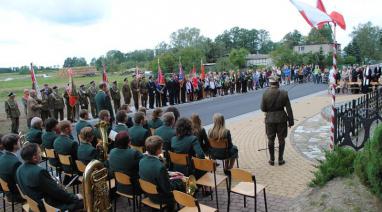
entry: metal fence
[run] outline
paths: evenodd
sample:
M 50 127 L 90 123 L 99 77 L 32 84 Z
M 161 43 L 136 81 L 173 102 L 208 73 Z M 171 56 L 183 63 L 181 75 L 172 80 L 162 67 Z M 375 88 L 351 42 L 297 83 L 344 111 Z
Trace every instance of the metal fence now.
M 365 143 L 370 137 L 370 131 L 373 123 L 377 123 L 382 122 L 382 116 L 381 118 L 382 110 L 382 89 L 380 88 L 351 101 L 344 104 L 336 108 L 335 113 L 335 121 L 334 142 L 340 146 L 350 146 L 357 150 L 362 149 Z

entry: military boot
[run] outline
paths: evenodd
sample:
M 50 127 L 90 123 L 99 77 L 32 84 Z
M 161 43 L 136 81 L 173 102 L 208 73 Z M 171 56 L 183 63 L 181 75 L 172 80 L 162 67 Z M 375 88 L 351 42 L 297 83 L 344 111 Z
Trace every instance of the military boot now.
M 283 157 L 285 146 L 285 142 L 279 145 L 279 154 L 278 163 L 280 166 L 284 164 L 285 164 L 285 159 L 284 161 Z
M 270 157 L 269 164 L 272 166 L 274 166 L 274 159 L 275 161 L 274 150 L 275 149 L 274 145 L 268 145 L 269 153 L 270 153 Z

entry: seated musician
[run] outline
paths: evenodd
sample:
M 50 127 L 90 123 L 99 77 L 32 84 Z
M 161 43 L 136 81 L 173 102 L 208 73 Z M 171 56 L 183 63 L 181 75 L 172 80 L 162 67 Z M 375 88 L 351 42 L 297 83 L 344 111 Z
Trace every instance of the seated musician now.
M 21 156 L 25 163 L 18 168 L 16 174 L 16 180 L 22 192 L 37 202 L 39 208 L 41 212 L 45 211 L 45 209 L 42 200 L 43 199 L 50 205 L 63 211 L 69 210 L 70 211 L 75 211 L 83 208 L 83 203 L 81 195 L 75 195 L 67 192 L 59 186 L 55 180 L 51 176 L 47 170 L 43 168 L 38 165 L 41 161 L 41 151 L 38 145 L 31 143 L 29 143 L 22 148 L 21 152 Z
M 149 129 L 148 123 L 146 118 L 147 112 L 146 108 L 144 107 L 139 107 L 138 112 L 142 112 L 144 114 L 145 118 L 144 122 L 142 126 L 144 127 L 142 128 Z
M 76 123 L 75 128 L 77 135 L 78 137 L 81 131 L 84 127 L 92 127 L 92 125 L 88 122 L 89 118 L 89 113 L 86 109 L 82 109 L 79 114 L 79 118 L 80 117 L 78 122 Z
M 78 143 L 74 141 L 70 138 L 70 136 L 72 132 L 72 125 L 70 121 L 64 120 L 59 123 L 59 126 L 61 133 L 55 140 L 53 145 L 54 149 L 57 154 L 66 155 L 70 155 L 73 163 L 70 167 L 68 166 L 63 166 L 63 170 L 66 172 L 71 172 L 76 171 L 76 166 L 74 162 L 77 158 L 77 155 Z M 69 182 L 67 177 L 66 179 L 65 177 L 64 181 Z
M 203 151 L 200 145 L 198 138 L 192 134 L 192 130 L 191 121 L 187 118 L 184 117 L 179 119 L 178 120 L 175 125 L 176 135 L 176 136 L 172 138 L 171 143 L 171 151 L 172 151 L 176 153 L 188 154 L 190 159 L 192 157 L 204 158 L 205 156 Z M 186 170 L 186 167 L 181 167 L 177 165 L 176 165 L 172 168 L 176 171 L 178 171 L 184 174 L 189 173 L 193 170 Z
M 201 120 L 198 114 L 194 113 L 191 115 L 192 129 L 193 135 L 195 135 L 197 137 L 201 147 L 204 153 L 208 153 L 209 149 L 209 146 L 207 134 L 204 128 L 202 127 Z
M 94 159 L 98 159 L 99 155 L 99 153 L 96 148 L 92 146 L 92 142 L 94 138 L 93 128 L 89 127 L 85 127 L 80 130 L 79 138 L 81 143 L 78 147 L 77 154 L 77 159 L 84 163 L 86 165 L 91 161 Z
M 128 135 L 127 131 L 123 131 L 118 133 L 115 139 L 115 148 L 110 151 L 109 158 L 109 167 L 111 172 L 121 172 L 129 176 L 131 179 L 134 187 L 126 187 L 122 185 L 117 185 L 117 190 L 126 193 L 130 193 L 135 192 L 136 195 L 141 193 L 140 187 L 138 182 L 139 174 L 138 176 L 139 166 L 139 161 L 143 158 L 143 154 L 138 151 L 134 149 L 129 147 L 130 141 L 129 135 Z
M 156 135 L 162 138 L 163 142 L 163 150 L 165 151 L 169 151 L 171 148 L 171 140 L 175 135 L 175 130 L 173 127 L 175 123 L 175 117 L 173 113 L 171 112 L 165 112 L 162 117 L 163 125 L 155 130 L 154 135 Z
M 101 122 L 105 122 L 108 126 L 106 131 L 107 135 L 109 135 L 112 129 L 111 116 L 109 111 L 107 110 L 101 110 L 98 115 L 99 119 L 99 122 L 96 124 L 94 129 L 96 138 L 96 142 L 92 141 L 94 142 L 92 143 L 94 147 L 99 143 L 100 143 L 100 140 L 102 140 L 101 131 L 100 133 L 99 125 Z M 108 139 L 109 146 L 108 150 L 112 149 L 113 147 L 113 145 L 112 140 Z M 97 140 L 98 138 L 98 142 Z
M 237 146 L 233 145 L 231 135 L 229 130 L 225 128 L 225 122 L 224 117 L 222 114 L 216 113 L 213 117 L 213 123 L 214 121 L 213 127 L 209 130 L 208 135 L 208 136 L 210 140 L 214 140 L 218 142 L 223 142 L 224 139 L 226 139 L 228 143 L 228 150 L 222 149 L 210 148 L 210 152 L 213 157 L 217 159 L 228 160 L 224 169 L 231 169 L 233 166 L 235 161 L 238 156 L 238 151 Z
M 43 123 L 42 119 L 38 117 L 33 117 L 31 121 L 31 127 L 27 133 L 25 137 L 27 141 L 28 141 L 32 143 L 36 143 L 40 145 L 42 144 L 42 129 Z
M 128 127 L 127 127 L 126 123 L 128 120 L 127 114 L 125 110 L 121 110 L 117 112 L 116 117 L 117 125 L 113 127 L 113 129 L 112 130 L 118 133 L 124 131 L 128 131 Z
M 45 122 L 45 131 L 42 135 L 42 143 L 41 148 L 44 149 L 54 149 L 53 145 L 54 143 L 54 141 L 58 136 L 57 132 L 59 132 L 58 126 L 58 122 L 56 119 L 52 118 L 48 118 Z M 49 158 L 49 163 L 53 166 L 58 167 L 59 165 L 59 161 L 55 158 L 51 158 L 50 160 Z
M 144 128 L 143 125 L 145 122 L 145 116 L 143 112 L 136 112 L 134 115 L 134 126 L 128 129 L 128 133 L 131 139 L 131 145 L 142 147 L 140 146 L 145 146 L 145 142 L 146 138 L 150 136 L 150 131 Z
M 13 200 L 21 203 L 22 199 L 20 195 L 16 186 L 16 171 L 18 167 L 22 164 L 16 155 L 16 152 L 20 149 L 19 136 L 16 134 L 10 133 L 8 134 L 4 135 L 1 142 L 5 150 L 3 154 L 0 157 L 0 178 L 5 181 L 8 185 L 10 192 L 6 192 L 6 196 L 10 202 L 13 198 Z
M 162 112 L 163 112 L 161 108 L 158 108 L 154 109 L 154 110 L 152 114 L 152 119 L 148 121 L 148 125 L 149 129 L 156 129 L 163 125 L 163 123 L 161 119 L 160 118 L 162 114 Z
M 124 110 L 128 116 L 127 119 L 127 121 L 125 123 L 128 128 L 132 127 L 134 124 L 132 118 L 129 114 L 131 114 L 132 111 L 131 110 L 128 104 L 123 104 L 120 108 L 120 110 Z
M 179 111 L 176 107 L 172 106 L 170 106 L 164 111 L 167 112 L 172 112 L 174 114 L 175 118 L 175 122 L 177 121 L 180 116 L 180 112 Z
M 163 141 L 159 136 L 151 136 L 146 139 L 145 145 L 148 154 L 142 158 L 139 164 L 139 174 L 140 178 L 153 184 L 157 186 L 158 195 L 149 195 L 150 200 L 158 204 L 162 202 L 163 203 L 167 204 L 167 211 L 174 211 L 174 200 L 172 190 L 182 190 L 182 184 L 177 180 L 170 180 L 170 178 L 176 178 L 177 176 L 181 176 L 181 173 L 175 172 L 168 172 L 165 166 L 162 162 L 159 157 L 162 153 Z

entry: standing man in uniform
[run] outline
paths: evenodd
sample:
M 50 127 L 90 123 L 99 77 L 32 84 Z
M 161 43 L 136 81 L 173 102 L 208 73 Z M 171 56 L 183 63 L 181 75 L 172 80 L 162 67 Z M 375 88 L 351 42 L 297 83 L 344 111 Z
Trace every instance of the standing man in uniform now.
M 142 76 L 142 78 L 140 82 L 140 86 L 141 102 L 142 106 L 145 108 L 147 107 L 148 93 L 148 84 L 146 80 L 145 81 L 145 76 Z
M 10 118 L 12 123 L 11 128 L 11 132 L 17 134 L 18 134 L 19 126 L 19 122 L 20 112 L 17 101 L 16 102 L 15 97 L 16 95 L 12 92 L 8 94 L 8 99 L 9 100 L 5 101 L 5 109 L 7 116 L 7 118 Z
M 31 126 L 31 122 L 32 118 L 37 117 L 41 117 L 40 110 L 42 106 L 39 102 L 40 101 L 37 97 L 36 92 L 35 90 L 31 90 L 30 93 L 30 95 L 27 101 L 27 125 L 29 129 Z
M 87 92 L 84 85 L 82 85 L 84 84 L 80 85 L 80 88 L 78 92 L 79 98 L 80 109 L 84 109 L 88 110 L 89 101 L 88 100 L 87 96 Z
M 154 101 L 156 90 L 156 85 L 154 81 L 152 80 L 152 76 L 150 76 L 149 79 L 149 81 L 147 85 L 148 92 L 149 98 L 149 108 L 152 109 L 154 108 Z
M 124 103 L 130 105 L 131 99 L 131 91 L 128 80 L 126 77 L 124 80 L 124 84 L 122 88 L 122 92 L 124 99 Z
M 43 121 L 43 122 L 50 117 L 49 104 L 49 100 L 50 90 L 45 89 L 41 89 L 40 91 L 42 99 L 41 98 L 42 103 L 41 112 L 41 117 Z
M 93 118 L 97 118 L 98 116 L 98 112 L 97 114 L 96 110 L 97 112 L 96 107 L 95 97 L 97 93 L 97 89 L 94 81 L 91 81 L 90 84 L 89 88 L 87 90 L 87 96 L 88 96 L 91 108 L 91 113 Z
M 53 103 L 54 110 L 53 111 L 53 116 L 56 120 L 60 120 L 60 121 L 64 119 L 64 109 L 65 105 L 63 97 L 60 94 L 56 85 L 55 87 L 54 85 L 52 95 L 51 93 L 50 98 Z
M 287 91 L 281 90 L 279 88 L 279 81 L 277 76 L 269 76 L 270 87 L 264 92 L 261 104 L 261 109 L 265 114 L 265 122 L 266 132 L 268 140 L 268 145 L 270 156 L 269 164 L 273 166 L 275 158 L 274 153 L 275 148 L 274 143 L 277 134 L 279 142 L 279 154 L 278 161 L 279 165 L 285 164 L 283 157 L 285 146 L 285 139 L 287 136 L 288 130 L 288 126 L 291 127 L 294 125 L 294 121 L 293 114 Z M 285 113 L 284 107 L 287 111 Z
M 102 83 L 99 85 L 99 89 L 100 89 L 95 97 L 97 112 L 98 113 L 102 110 L 108 110 L 110 114 L 111 120 L 112 121 L 114 121 L 114 115 L 110 97 L 109 94 L 108 88 L 106 83 Z
M 110 90 L 110 93 L 114 104 L 114 108 L 115 114 L 117 113 L 121 105 L 120 102 L 121 97 L 120 90 L 118 88 L 117 81 L 114 81 L 112 84 L 112 86 Z
M 130 85 L 130 86 L 132 90 L 133 97 L 135 110 L 138 111 L 139 105 L 138 99 L 139 95 L 139 80 L 137 79 L 135 74 L 134 73 L 133 78 L 134 78 Z

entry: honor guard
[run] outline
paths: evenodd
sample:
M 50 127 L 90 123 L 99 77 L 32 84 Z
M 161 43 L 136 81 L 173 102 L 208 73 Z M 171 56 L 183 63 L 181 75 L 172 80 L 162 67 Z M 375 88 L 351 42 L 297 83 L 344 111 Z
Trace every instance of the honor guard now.
M 111 98 L 112 98 L 114 104 L 114 108 L 115 114 L 117 113 L 121 105 L 120 102 L 121 96 L 120 91 L 117 84 L 117 81 L 114 81 L 112 84 L 112 85 L 110 89 Z
M 20 112 L 18 104 L 16 100 L 15 99 L 16 93 L 15 95 L 12 91 L 8 96 L 8 100 L 6 101 L 5 102 L 5 109 L 7 116 L 7 118 L 11 119 L 12 124 L 11 127 L 11 132 L 14 133 L 18 134 L 19 126 L 19 122 Z
M 131 89 L 127 78 L 124 79 L 124 84 L 122 88 L 122 92 L 124 99 L 124 103 L 130 105 L 131 99 Z
M 142 76 L 142 79 L 141 79 L 139 88 L 141 96 L 141 102 L 142 106 L 146 108 L 147 107 L 148 93 L 148 87 L 147 83 L 148 84 L 145 78 L 145 76 Z
M 135 74 L 134 73 L 133 78 L 134 78 L 130 85 L 130 87 L 132 91 L 134 103 L 135 110 L 138 111 L 139 105 L 139 101 L 138 99 L 139 95 L 139 80 L 137 79 Z
M 80 88 L 78 92 L 80 108 L 82 109 L 86 109 L 87 111 L 89 103 L 87 96 L 87 92 L 85 87 L 82 83 L 82 85 L 80 85 Z
M 90 85 L 87 90 L 87 95 L 89 99 L 91 109 L 91 113 L 93 118 L 97 118 L 98 116 L 97 112 L 96 105 L 95 97 L 97 93 L 97 90 L 96 85 L 94 81 L 92 81 L 91 80 Z
M 64 109 L 65 105 L 63 97 L 59 92 L 58 87 L 54 85 L 52 94 L 50 96 L 51 101 L 53 101 L 54 108 L 53 113 L 53 117 L 57 120 L 63 120 L 64 118 Z

